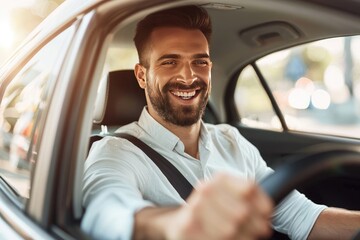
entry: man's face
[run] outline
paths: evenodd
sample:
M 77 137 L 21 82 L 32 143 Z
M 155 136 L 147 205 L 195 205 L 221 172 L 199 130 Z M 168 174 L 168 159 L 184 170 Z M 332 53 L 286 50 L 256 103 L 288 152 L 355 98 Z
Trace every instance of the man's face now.
M 164 27 L 153 30 L 147 52 L 148 65 L 145 76 L 145 88 L 147 97 L 149 113 L 154 117 L 179 126 L 189 126 L 197 122 L 201 118 L 207 103 L 211 87 L 210 81 L 211 77 L 211 68 L 212 64 L 209 57 L 209 48 L 207 40 L 200 30 L 188 30 L 180 28 Z

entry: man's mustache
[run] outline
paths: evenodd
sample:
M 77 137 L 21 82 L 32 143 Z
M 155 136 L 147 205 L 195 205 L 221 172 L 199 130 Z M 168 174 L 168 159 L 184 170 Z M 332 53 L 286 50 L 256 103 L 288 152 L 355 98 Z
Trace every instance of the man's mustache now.
M 166 92 L 170 90 L 171 89 L 184 90 L 188 90 L 198 88 L 203 89 L 207 89 L 208 86 L 207 85 L 204 81 L 200 80 L 196 80 L 196 81 L 189 85 L 183 84 L 179 82 L 168 82 L 163 88 L 163 92 Z

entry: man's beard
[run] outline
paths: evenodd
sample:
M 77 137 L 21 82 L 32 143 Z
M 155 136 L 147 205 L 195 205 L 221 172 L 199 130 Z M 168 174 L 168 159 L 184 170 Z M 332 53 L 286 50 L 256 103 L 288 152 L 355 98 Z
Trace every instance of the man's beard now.
M 158 88 L 154 89 L 150 86 L 149 81 L 148 81 L 146 86 L 150 101 L 154 108 L 157 113 L 166 121 L 175 125 L 182 126 L 190 126 L 196 123 L 203 116 L 209 96 L 208 86 L 205 82 L 201 80 L 197 80 L 190 85 L 185 85 L 178 82 L 168 82 L 161 91 Z M 175 106 L 171 104 L 168 94 L 170 89 L 183 90 L 195 89 L 200 88 L 201 91 L 197 97 L 200 98 L 198 105 L 187 106 L 177 105 Z

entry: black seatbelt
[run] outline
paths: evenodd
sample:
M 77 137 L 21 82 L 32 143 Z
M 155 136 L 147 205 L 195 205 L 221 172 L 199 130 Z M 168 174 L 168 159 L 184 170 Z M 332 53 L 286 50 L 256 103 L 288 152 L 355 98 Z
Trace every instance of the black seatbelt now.
M 171 164 L 168 160 L 148 145 L 139 139 L 131 135 L 124 133 L 114 133 L 112 134 L 108 134 L 105 136 L 111 136 L 120 137 L 126 139 L 132 143 L 144 152 L 157 166 L 161 171 L 183 199 L 186 200 L 194 188 L 175 166 Z

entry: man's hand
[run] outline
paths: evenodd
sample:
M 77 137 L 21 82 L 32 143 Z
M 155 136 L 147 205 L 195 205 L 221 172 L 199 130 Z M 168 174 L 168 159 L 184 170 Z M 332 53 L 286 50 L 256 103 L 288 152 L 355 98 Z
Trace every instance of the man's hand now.
M 201 183 L 192 193 L 189 197 L 186 205 L 174 208 L 157 208 L 151 207 L 143 209 L 136 214 L 135 221 L 134 239 L 165 239 L 178 240 L 182 239 L 186 240 L 205 239 L 242 239 L 244 240 L 257 239 L 271 235 L 271 216 L 273 209 L 273 205 L 271 201 L 259 187 L 253 182 L 246 181 L 238 177 L 223 174 L 219 174 L 211 181 L 205 183 Z
M 201 183 L 190 196 L 187 204 L 178 209 L 176 216 L 170 223 L 174 223 L 174 228 L 169 230 L 166 235 L 171 239 L 257 239 L 261 237 L 268 237 L 271 233 L 271 227 L 270 220 L 273 206 L 270 200 L 255 183 L 244 180 L 240 178 L 223 174 L 216 176 L 213 180 L 206 183 Z
M 353 239 L 357 233 L 360 229 L 360 211 L 351 211 L 343 209 L 330 207 L 326 209 L 320 214 L 313 227 L 308 238 L 309 239 L 322 239 L 326 240 L 337 239 Z

